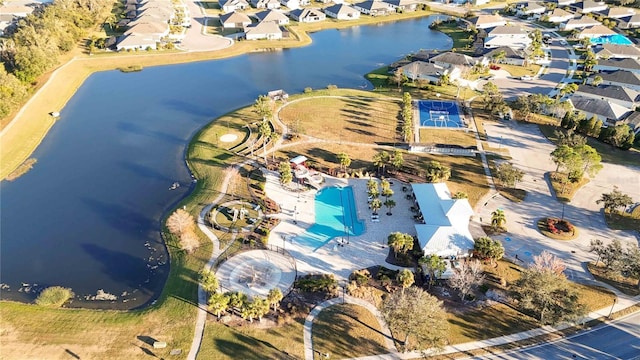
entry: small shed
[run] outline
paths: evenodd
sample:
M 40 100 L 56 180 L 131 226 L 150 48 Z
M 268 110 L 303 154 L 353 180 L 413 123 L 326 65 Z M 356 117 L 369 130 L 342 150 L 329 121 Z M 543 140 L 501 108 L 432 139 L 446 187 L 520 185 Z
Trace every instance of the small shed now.
M 269 98 L 275 101 L 280 100 L 284 100 L 288 99 L 289 95 L 284 90 L 280 89 L 279 90 L 269 91 L 268 94 L 267 94 Z
M 305 156 L 301 155 L 295 157 L 290 160 L 290 163 L 294 168 L 301 165 L 304 166 L 305 166 L 305 162 L 309 159 Z

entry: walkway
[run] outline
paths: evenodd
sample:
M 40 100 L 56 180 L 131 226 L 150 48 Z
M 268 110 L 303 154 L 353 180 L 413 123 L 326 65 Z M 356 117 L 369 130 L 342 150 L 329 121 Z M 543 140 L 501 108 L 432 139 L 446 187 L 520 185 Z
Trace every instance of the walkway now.
M 398 353 L 389 329 L 382 317 L 382 315 L 377 308 L 370 303 L 364 300 L 345 295 L 344 300 L 340 297 L 328 300 L 314 307 L 305 320 L 303 331 L 304 347 L 304 354 L 305 360 L 314 360 L 314 352 L 312 340 L 312 329 L 313 323 L 317 315 L 323 310 L 331 306 L 344 303 L 355 304 L 363 307 L 370 311 L 377 319 L 380 325 L 381 331 L 385 339 L 385 346 L 392 352 L 388 355 L 394 355 Z

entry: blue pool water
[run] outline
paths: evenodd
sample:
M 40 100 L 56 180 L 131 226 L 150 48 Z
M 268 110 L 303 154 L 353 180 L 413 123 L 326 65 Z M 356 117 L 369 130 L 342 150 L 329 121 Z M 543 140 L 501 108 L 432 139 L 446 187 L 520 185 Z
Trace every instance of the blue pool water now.
M 634 44 L 628 38 L 624 36 L 619 34 L 614 35 L 602 36 L 593 38 L 591 39 L 591 43 L 595 45 L 604 44 L 630 45 Z
M 420 126 L 425 127 L 437 127 L 460 128 L 464 127 L 464 124 L 460 116 L 460 112 L 457 103 L 452 101 L 428 100 L 420 100 L 418 105 L 420 117 Z
M 357 213 L 353 191 L 352 187 L 329 187 L 321 189 L 316 195 L 315 200 L 315 224 L 294 239 L 296 243 L 303 246 L 312 248 L 314 251 L 334 238 L 345 237 L 347 232 L 350 236 L 358 236 L 364 233 L 364 222 L 357 219 Z

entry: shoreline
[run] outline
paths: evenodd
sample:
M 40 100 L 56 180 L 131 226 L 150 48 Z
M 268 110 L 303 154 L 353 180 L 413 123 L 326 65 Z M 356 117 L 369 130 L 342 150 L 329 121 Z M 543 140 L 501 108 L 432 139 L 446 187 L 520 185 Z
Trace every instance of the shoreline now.
M 42 77 L 48 79 L 35 92 L 20 109 L 13 118 L 0 132 L 0 140 L 3 145 L 0 149 L 0 179 L 4 179 L 32 155 L 56 122 L 64 118 L 54 119 L 48 112 L 62 110 L 88 78 L 95 72 L 109 71 L 128 66 L 140 66 L 145 67 L 182 64 L 191 62 L 217 60 L 273 49 L 285 49 L 308 46 L 313 42 L 309 34 L 325 30 L 350 28 L 356 26 L 381 24 L 390 22 L 408 20 L 431 16 L 439 13 L 427 10 L 366 20 L 372 20 L 355 24 L 344 21 L 322 26 L 290 27 L 296 39 L 273 42 L 255 42 L 246 41 L 234 44 L 232 47 L 213 51 L 181 52 L 127 55 L 121 56 L 110 54 L 74 57 Z M 60 77 L 66 81 L 57 80 L 56 77 Z

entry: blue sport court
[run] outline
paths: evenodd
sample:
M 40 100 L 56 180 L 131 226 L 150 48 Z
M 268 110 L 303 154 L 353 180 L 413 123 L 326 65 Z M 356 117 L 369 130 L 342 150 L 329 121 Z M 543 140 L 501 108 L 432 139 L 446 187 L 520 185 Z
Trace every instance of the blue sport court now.
M 430 100 L 418 100 L 418 106 L 420 122 L 420 127 L 452 128 L 465 128 L 465 124 L 461 117 L 459 108 L 456 102 L 452 101 Z
M 351 236 L 358 236 L 364 233 L 364 222 L 357 219 L 357 213 L 353 191 L 352 187 L 348 186 L 346 187 L 327 187 L 322 189 L 316 194 L 315 201 L 315 223 L 303 233 L 293 239 L 294 243 L 316 250 L 335 238 L 346 237 L 347 233 Z

